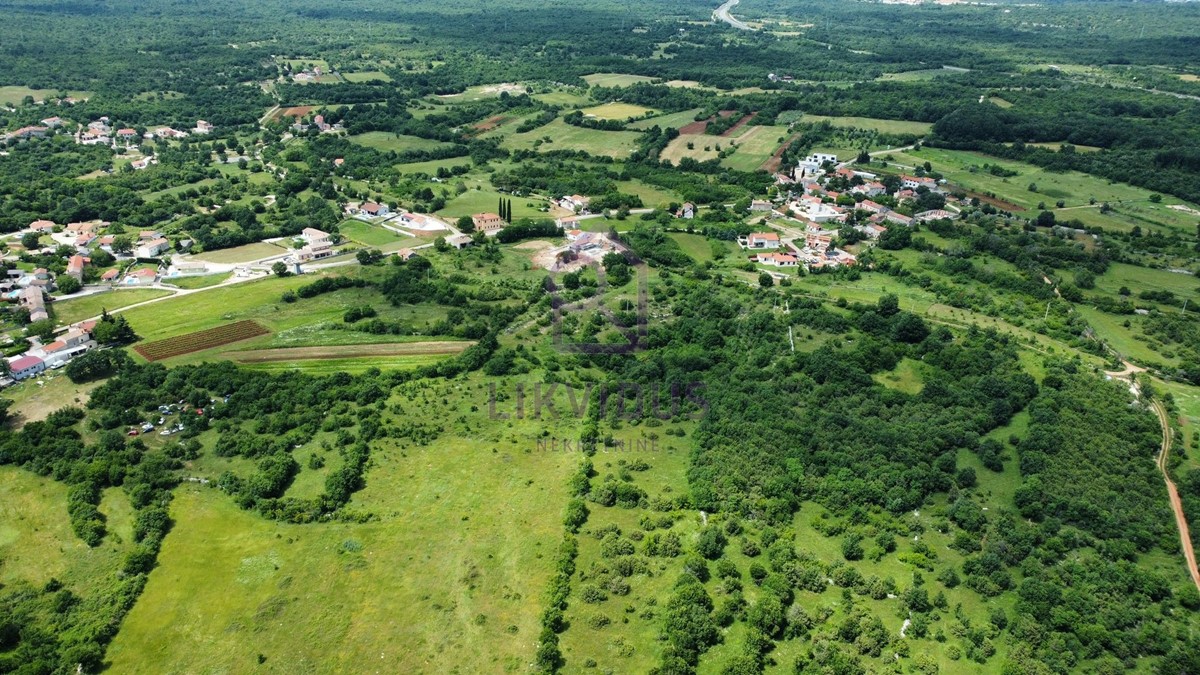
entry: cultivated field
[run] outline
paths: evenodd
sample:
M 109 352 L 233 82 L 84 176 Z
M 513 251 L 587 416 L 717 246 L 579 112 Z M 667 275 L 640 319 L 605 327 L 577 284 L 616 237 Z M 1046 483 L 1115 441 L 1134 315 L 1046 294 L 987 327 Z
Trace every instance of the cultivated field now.
M 468 341 L 441 341 L 437 342 L 411 342 L 350 345 L 336 345 L 317 347 L 280 348 L 239 351 L 230 353 L 231 359 L 240 363 L 257 363 L 286 362 L 343 358 L 366 358 L 380 356 L 406 356 L 447 355 L 459 353 L 475 343 Z
M 634 149 L 638 134 L 630 131 L 606 131 L 590 129 L 568 125 L 561 119 L 557 119 L 544 126 L 524 134 L 513 134 L 503 142 L 504 146 L 512 150 L 533 149 L 537 144 L 540 151 L 565 150 L 583 150 L 592 154 L 620 158 L 627 157 Z
M 192 257 L 198 260 L 220 264 L 240 264 L 274 256 L 281 256 L 287 253 L 287 249 L 276 245 L 259 242 L 236 247 L 196 253 Z
M 401 153 L 409 151 L 425 151 L 444 147 L 448 144 L 438 141 L 412 136 L 379 131 L 374 131 L 348 137 L 350 141 L 360 145 L 384 152 L 391 151 Z
M 244 320 L 235 323 L 157 341 L 134 346 L 134 351 L 149 361 L 157 361 L 205 350 L 264 335 L 271 332 L 253 320 Z
M 27 96 L 31 96 L 38 102 L 64 93 L 68 96 L 78 99 L 91 97 L 91 92 L 81 91 L 62 92 L 57 90 L 41 89 L 34 89 L 22 86 L 0 86 L 0 104 L 7 105 L 18 105 Z
M 620 120 L 642 117 L 649 114 L 655 114 L 656 110 L 636 105 L 617 102 L 611 102 L 581 110 L 585 116 L 609 120 L 613 119 Z
M 352 83 L 378 81 L 389 82 L 393 80 L 385 73 L 381 71 L 362 71 L 360 72 L 341 73 L 345 80 Z
M 722 160 L 722 165 L 742 171 L 754 171 L 759 169 L 766 161 L 770 159 L 788 135 L 787 127 L 778 126 L 747 126 L 742 134 L 735 139 L 736 152 Z
M 338 229 L 341 234 L 348 239 L 363 245 L 377 247 L 393 243 L 399 240 L 408 240 L 415 243 L 413 239 L 396 233 L 377 225 L 373 225 L 356 219 L 350 219 L 339 224 Z
M 627 128 L 641 130 L 648 129 L 654 126 L 658 126 L 661 128 L 677 128 L 682 127 L 695 121 L 695 116 L 700 112 L 699 108 L 691 110 L 666 114 L 657 116 L 644 120 L 639 120 L 629 124 Z
M 798 121 L 805 123 L 814 123 L 828 122 L 835 127 L 847 127 L 876 130 L 883 133 L 924 135 L 929 132 L 932 125 L 928 123 L 896 120 L 889 120 L 861 117 L 837 117 L 803 114 Z M 784 121 L 782 114 L 780 122 Z
M 645 82 L 654 82 L 656 78 L 636 75 L 615 73 L 597 73 L 583 76 L 589 86 L 608 87 L 623 87 Z

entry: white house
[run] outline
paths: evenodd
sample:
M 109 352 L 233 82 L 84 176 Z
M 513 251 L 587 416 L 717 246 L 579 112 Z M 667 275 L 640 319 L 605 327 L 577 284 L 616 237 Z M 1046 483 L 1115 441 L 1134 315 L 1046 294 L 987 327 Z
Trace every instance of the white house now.
M 19 381 L 36 375 L 45 370 L 46 366 L 44 361 L 40 358 L 35 356 L 26 355 L 10 361 L 10 366 L 13 379 Z
M 169 250 L 170 244 L 168 240 L 162 237 L 150 240 L 138 246 L 135 251 L 136 257 L 141 258 L 154 258 Z
M 739 244 L 744 248 L 751 249 L 778 249 L 780 246 L 780 239 L 778 234 L 773 232 L 759 232 L 752 233 L 745 238 L 739 240 Z

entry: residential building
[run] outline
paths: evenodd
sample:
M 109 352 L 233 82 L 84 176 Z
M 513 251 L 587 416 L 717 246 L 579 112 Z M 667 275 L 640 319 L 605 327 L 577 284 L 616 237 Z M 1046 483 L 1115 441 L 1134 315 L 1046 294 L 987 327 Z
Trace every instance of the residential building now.
M 903 174 L 901 176 L 901 183 L 904 188 L 915 190 L 920 187 L 924 187 L 931 190 L 937 189 L 938 185 L 935 179 L 928 177 L 919 177 Z
M 11 374 L 13 379 L 19 381 L 35 376 L 45 370 L 46 366 L 44 361 L 36 356 L 26 355 L 15 359 L 10 362 Z
M 684 202 L 675 213 L 675 218 L 692 219 L 695 217 L 696 209 L 695 205 L 690 202 Z
M 32 284 L 22 290 L 19 299 L 20 303 L 30 312 L 30 322 L 45 320 L 49 318 L 48 312 L 45 305 L 45 299 L 42 285 Z
M 757 263 L 779 267 L 793 267 L 798 265 L 798 259 L 794 256 L 788 254 L 778 253 L 757 254 Z
M 136 248 L 135 253 L 136 257 L 141 258 L 156 258 L 170 249 L 170 244 L 168 240 L 160 237 L 143 243 Z
M 473 241 L 469 235 L 463 234 L 457 234 L 446 238 L 446 243 L 456 249 L 461 249 L 466 247 L 472 245 Z
M 309 227 L 302 230 L 301 237 L 308 245 L 325 244 L 331 244 L 330 235 L 318 229 Z
M 780 247 L 780 239 L 778 234 L 774 232 L 759 232 L 757 233 L 752 233 L 743 240 L 739 240 L 739 244 L 748 249 L 776 249 Z
M 958 214 L 941 209 L 934 209 L 915 214 L 912 218 L 918 222 L 925 222 L 933 220 L 948 219 L 952 220 L 957 218 Z
M 770 211 L 772 208 L 772 204 L 770 201 L 762 200 L 752 200 L 750 207 L 750 211 Z
M 83 281 L 83 274 L 85 266 L 90 262 L 90 258 L 85 257 L 77 254 L 69 258 L 66 270 L 66 273 L 70 276 L 81 282 Z
M 362 214 L 373 217 L 380 216 L 386 216 L 390 214 L 390 208 L 385 204 L 380 204 L 373 202 L 364 202 L 359 207 L 359 212 Z
M 505 227 L 506 223 L 499 215 L 489 212 L 476 214 L 471 216 L 475 230 L 490 235 L 497 233 Z

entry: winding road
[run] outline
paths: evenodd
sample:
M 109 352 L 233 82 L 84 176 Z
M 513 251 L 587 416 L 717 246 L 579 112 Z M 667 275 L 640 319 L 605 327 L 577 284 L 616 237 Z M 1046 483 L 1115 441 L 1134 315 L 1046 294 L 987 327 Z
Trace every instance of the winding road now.
M 1182 548 L 1187 564 L 1189 573 L 1198 590 L 1200 590 L 1200 570 L 1197 566 L 1195 551 L 1191 541 L 1188 525 L 1176 486 L 1170 476 L 1168 469 L 1168 462 L 1172 436 L 1167 412 L 1160 401 L 1152 401 L 1152 407 L 1161 424 L 1163 432 L 1163 441 L 1156 464 L 1163 475 L 1167 488 L 1171 507 L 1175 517 L 1180 536 Z
M 718 7 L 713 13 L 714 20 L 724 22 L 737 29 L 747 31 L 754 30 L 748 25 L 732 16 L 729 11 L 735 6 L 739 4 L 740 0 L 726 0 L 726 2 Z

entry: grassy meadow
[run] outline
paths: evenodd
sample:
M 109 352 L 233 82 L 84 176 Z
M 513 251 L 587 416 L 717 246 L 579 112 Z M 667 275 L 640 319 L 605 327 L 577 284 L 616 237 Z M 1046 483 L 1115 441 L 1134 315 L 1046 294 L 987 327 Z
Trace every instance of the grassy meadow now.
M 65 325 L 70 324 L 101 315 L 106 310 L 111 311 L 139 303 L 172 295 L 171 291 L 159 289 L 147 289 L 129 288 L 109 291 L 71 299 L 57 301 L 52 305 L 54 316 L 59 323 Z

